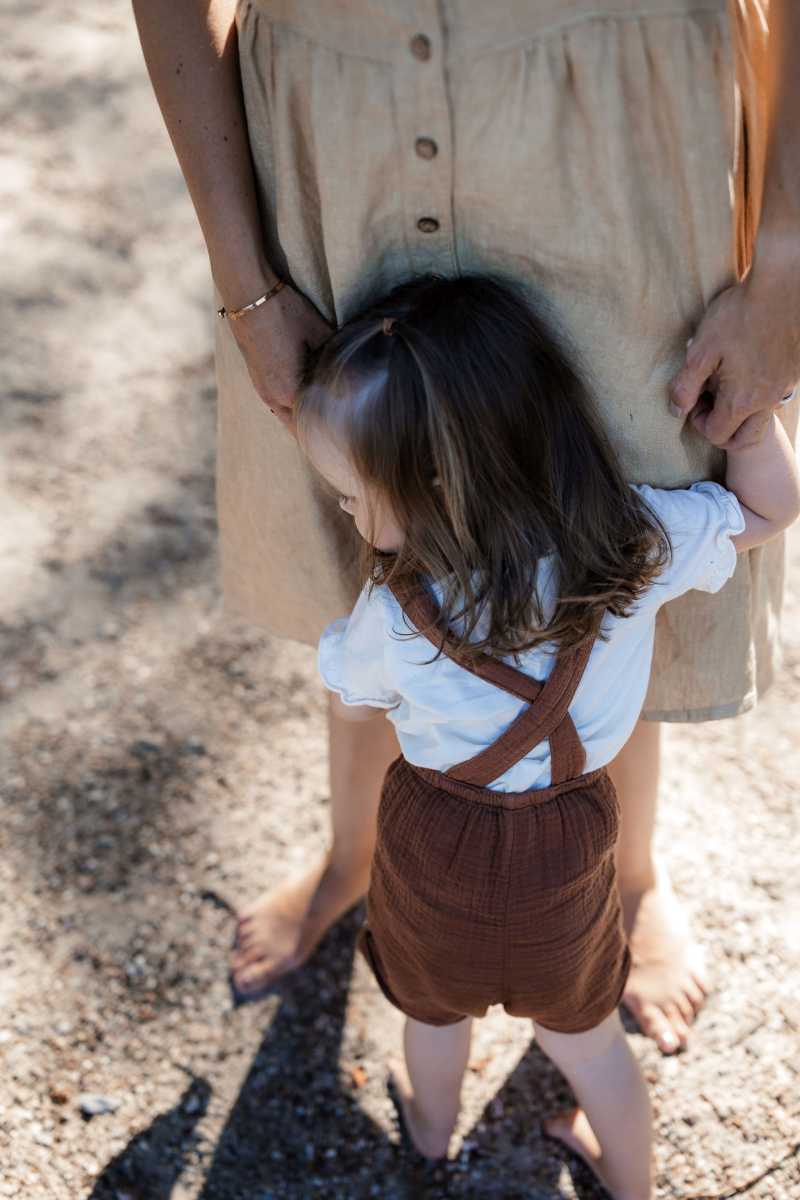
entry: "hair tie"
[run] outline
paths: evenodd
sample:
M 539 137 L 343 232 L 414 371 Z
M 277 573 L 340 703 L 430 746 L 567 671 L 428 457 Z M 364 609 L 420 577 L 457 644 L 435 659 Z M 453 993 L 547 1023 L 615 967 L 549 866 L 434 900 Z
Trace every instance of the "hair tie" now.
M 391 336 L 393 332 L 392 327 L 397 319 L 396 317 L 383 317 L 382 330 L 383 334 Z

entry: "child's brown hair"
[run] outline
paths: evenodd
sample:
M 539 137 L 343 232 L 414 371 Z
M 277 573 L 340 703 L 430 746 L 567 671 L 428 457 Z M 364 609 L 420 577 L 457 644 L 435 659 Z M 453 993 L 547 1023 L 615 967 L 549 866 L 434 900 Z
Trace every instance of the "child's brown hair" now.
M 579 375 L 545 323 L 514 284 L 489 275 L 465 275 L 451 279 L 430 275 L 405 283 L 345 325 L 308 357 L 297 400 L 298 430 L 321 421 L 344 450 L 359 478 L 385 495 L 406 535 L 402 548 L 392 556 L 367 547 L 366 574 L 376 583 L 407 584 L 419 576 L 444 588 L 436 633 L 456 633 L 456 645 L 468 658 L 480 651 L 502 658 L 551 641 L 566 651 L 597 635 L 605 611 L 623 617 L 669 560 L 669 539 L 659 521 L 625 479 Z M 548 612 L 537 588 L 537 566 L 550 555 L 558 596 Z M 389 334 L 383 332 L 385 317 L 395 318 Z

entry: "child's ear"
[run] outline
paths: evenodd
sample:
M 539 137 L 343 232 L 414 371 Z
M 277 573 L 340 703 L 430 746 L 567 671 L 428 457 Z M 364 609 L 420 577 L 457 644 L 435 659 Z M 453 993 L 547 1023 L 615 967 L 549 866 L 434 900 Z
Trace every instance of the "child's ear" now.
M 432 486 L 440 488 L 442 487 L 441 481 L 438 475 L 435 475 L 432 481 Z

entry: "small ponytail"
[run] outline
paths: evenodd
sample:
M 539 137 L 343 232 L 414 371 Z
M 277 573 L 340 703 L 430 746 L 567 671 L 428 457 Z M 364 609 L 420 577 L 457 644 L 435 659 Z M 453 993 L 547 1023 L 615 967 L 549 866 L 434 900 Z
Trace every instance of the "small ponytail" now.
M 385 495 L 406 536 L 396 556 L 366 548 L 365 572 L 374 582 L 403 584 L 420 575 L 438 582 L 443 594 L 438 625 L 442 638 L 449 629 L 467 657 L 482 651 L 502 658 L 548 641 L 568 650 L 596 636 L 606 610 L 623 617 L 662 569 L 670 555 L 669 539 L 654 514 L 628 485 L 578 372 L 546 323 L 515 284 L 489 275 L 465 275 L 450 280 L 432 274 L 402 285 L 336 332 L 314 355 L 297 398 L 298 424 L 322 420 L 340 441 L 360 477 Z M 545 561 L 559 583 L 554 603 L 540 592 L 540 569 Z

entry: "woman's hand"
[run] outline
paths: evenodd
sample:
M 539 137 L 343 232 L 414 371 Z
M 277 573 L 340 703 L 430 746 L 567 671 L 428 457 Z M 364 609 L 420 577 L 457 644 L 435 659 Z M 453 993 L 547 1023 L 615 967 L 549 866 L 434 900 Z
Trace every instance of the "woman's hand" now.
M 686 362 L 671 384 L 671 408 L 675 416 L 692 418 L 705 437 L 721 449 L 737 449 L 760 442 L 771 423 L 771 414 L 800 377 L 800 235 L 782 248 L 784 252 L 766 254 L 757 259 L 745 280 L 721 292 L 708 307 L 687 350 Z M 706 411 L 697 408 L 704 391 L 713 396 L 713 406 Z
M 278 280 L 262 253 L 264 243 L 243 104 L 235 20 L 236 0 L 170 0 L 132 0 L 148 69 L 202 228 L 217 289 L 225 306 L 233 311 L 255 298 Z M 288 285 L 266 303 L 230 324 L 260 398 L 292 429 L 292 409 L 304 347 L 318 345 L 332 331 L 311 303 Z
M 287 283 L 278 293 L 264 304 L 229 324 L 244 358 L 255 390 L 266 405 L 294 432 L 293 407 L 306 345 L 313 349 L 331 335 L 332 327 L 322 317 L 312 303 Z

